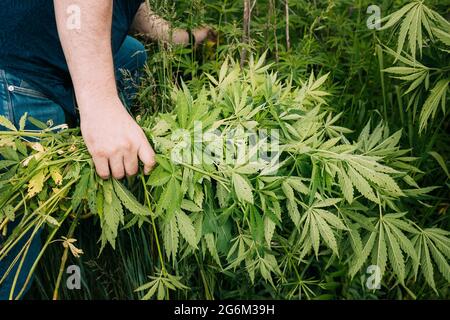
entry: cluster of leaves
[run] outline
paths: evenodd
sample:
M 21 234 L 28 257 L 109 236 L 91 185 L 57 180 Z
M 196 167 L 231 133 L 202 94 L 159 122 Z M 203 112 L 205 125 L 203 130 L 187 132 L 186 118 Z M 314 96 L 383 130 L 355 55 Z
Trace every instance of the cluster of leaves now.
M 400 131 L 390 135 L 387 127 L 381 124 L 371 132 L 368 124 L 355 144 L 348 142 L 344 134 L 349 130 L 335 125 L 339 117 L 320 111 L 326 95 L 320 88 L 327 75 L 315 80 L 313 76 L 297 90 L 277 80 L 275 75 L 265 75 L 261 60 L 255 63 L 251 59 L 248 72 L 242 74 L 236 66 L 227 71 L 228 64 L 223 65 L 218 79 L 210 78 L 213 86 L 203 91 L 194 99 L 186 88 L 175 92 L 175 116 L 169 118 L 165 115 L 157 121 L 158 134 L 153 136 L 154 144 L 166 153 L 178 146 L 170 138 L 172 133 L 180 129 L 192 131 L 194 121 L 201 120 L 206 128 L 218 129 L 225 137 L 228 130 L 241 126 L 269 130 L 279 128 L 281 150 L 275 172 L 269 163 L 262 166 L 247 163 L 231 166 L 216 158 L 214 163 L 194 166 L 187 164 L 174 166 L 160 158 L 160 166 L 148 180 L 154 194 L 161 194 L 155 210 L 165 217 L 162 228 L 167 257 L 175 261 L 180 248 L 182 257 L 201 246 L 201 250 L 226 271 L 244 265 L 252 283 L 257 273 L 274 286 L 278 286 L 292 276 L 280 270 L 299 268 L 282 259 L 285 254 L 295 257 L 300 265 L 304 258 L 312 254 L 323 259 L 328 255 L 348 262 L 349 275 L 354 277 L 371 255 L 373 264 L 379 265 L 383 276 L 388 262 L 398 282 L 404 285 L 406 279 L 417 278 L 419 269 L 434 289 L 433 269 L 429 251 L 419 251 L 426 248 L 417 244 L 416 239 L 429 232 L 435 236 L 440 235 L 439 246 L 433 246 L 433 259 L 448 282 L 448 241 L 443 230 L 421 229 L 402 212 L 396 203 L 403 196 L 413 197 L 432 190 L 420 189 L 408 174 L 408 170 L 416 170 L 409 163 L 415 159 L 405 156 L 409 150 L 399 150 Z M 396 180 L 400 180 L 412 189 L 401 190 Z M 339 252 L 347 243 L 353 249 L 349 252 Z M 418 256 L 422 261 L 420 269 Z M 179 239 L 184 239 L 185 247 Z
M 386 23 L 381 29 L 399 28 L 396 51 L 386 47 L 386 52 L 394 58 L 394 64 L 398 61 L 401 65 L 388 68 L 384 70 L 395 78 L 401 80 L 405 88 L 402 95 L 409 95 L 407 109 L 412 108 L 414 117 L 419 120 L 419 132 L 425 131 L 430 120 L 434 119 L 440 107 L 444 117 L 447 116 L 446 105 L 450 81 L 449 69 L 450 37 L 450 23 L 435 11 L 429 8 L 421 1 L 413 1 L 385 18 Z
M 148 178 L 141 176 L 129 181 L 126 187 L 118 181 L 102 181 L 96 177 L 91 160 L 77 130 L 65 130 L 55 134 L 51 128 L 40 132 L 18 130 L 3 117 L 0 123 L 11 131 L 0 132 L 1 168 L 6 169 L 0 176 L 0 227 L 5 231 L 10 221 L 17 220 L 19 224 L 0 249 L 0 259 L 4 258 L 15 244 L 31 230 L 33 237 L 46 224 L 49 228 L 49 235 L 40 256 L 54 239 L 62 223 L 77 224 L 80 216 L 87 213 L 100 222 L 102 247 L 108 242 L 114 247 L 120 226 L 151 226 L 159 257 L 159 274 L 138 290 L 146 290 L 145 298 L 169 298 L 169 290 L 185 290 L 189 275 L 181 265 L 197 264 L 204 278 L 219 272 L 227 286 L 233 286 L 233 274 L 245 271 L 247 283 L 267 283 L 279 297 L 308 296 L 304 274 L 314 273 L 311 262 L 338 263 L 343 266 L 344 276 L 350 279 L 364 271 L 363 266 L 373 264 L 380 268 L 383 286 L 401 285 L 406 290 L 421 276 L 436 292 L 450 281 L 450 240 L 447 231 L 420 224 L 404 208 L 403 199 L 413 200 L 429 192 L 433 188 L 419 188 L 410 175 L 418 170 L 411 164 L 414 159 L 398 146 L 402 131 L 391 134 L 387 126 L 381 123 L 372 130 L 369 123 L 353 143 L 346 137 L 350 130 L 337 125 L 340 115 L 333 115 L 325 109 L 327 93 L 321 89 L 328 75 L 317 78 L 312 74 L 299 88 L 278 79 L 276 74 L 268 73 L 263 56 L 258 61 L 250 60 L 248 70 L 243 70 L 233 61 L 223 64 L 217 78 L 210 76 L 210 84 L 194 96 L 186 86 L 173 90 L 174 111 L 143 117 L 140 122 L 156 149 L 158 166 Z M 174 151 L 204 149 L 211 146 L 210 140 L 195 144 L 196 125 L 200 121 L 204 131 L 222 141 L 232 134 L 237 137 L 225 151 L 236 155 L 239 150 L 245 150 L 243 159 L 249 159 L 262 148 L 261 144 L 251 145 L 249 132 L 260 130 L 277 132 L 277 148 L 271 149 L 272 158 L 230 162 L 220 156 L 222 145 L 198 161 L 189 156 L 173 161 Z M 16 260 L 18 264 L 28 249 L 25 245 Z M 273 145 L 264 139 L 261 143 Z
M 48 245 L 55 241 L 58 229 L 69 219 L 76 227 L 78 218 L 82 214 L 94 215 L 99 218 L 101 229 L 101 249 L 108 242 L 114 247 L 119 225 L 124 223 L 124 209 L 136 216 L 150 216 L 150 211 L 138 202 L 134 196 L 120 182 L 113 180 L 103 181 L 97 177 L 91 160 L 78 129 L 62 130 L 64 126 L 49 128 L 43 123 L 25 114 L 20 121 L 20 125 L 17 129 L 6 117 L 0 116 L 0 125 L 9 130 L 0 134 L 0 226 L 3 236 L 9 235 L 0 247 L 0 259 L 4 259 L 10 252 L 14 252 L 14 246 L 25 240 L 17 255 L 0 282 L 4 281 L 16 265 L 20 266 L 15 272 L 20 272 L 24 260 L 35 237 L 40 237 L 40 230 L 47 225 L 51 230 L 39 255 L 39 259 Z M 78 250 L 73 243 L 75 239 L 62 237 L 63 246 L 78 255 Z M 43 131 L 24 131 L 27 120 Z M 20 297 L 24 288 L 13 288 L 11 292 Z M 27 284 L 37 265 L 37 260 L 29 271 Z M 8 226 L 12 225 L 12 231 Z

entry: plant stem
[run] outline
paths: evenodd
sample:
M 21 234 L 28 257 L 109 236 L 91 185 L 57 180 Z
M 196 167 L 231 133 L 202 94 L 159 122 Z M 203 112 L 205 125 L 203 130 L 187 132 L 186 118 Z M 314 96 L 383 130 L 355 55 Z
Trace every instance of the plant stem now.
M 64 250 L 61 260 L 58 276 L 56 281 L 54 290 L 53 295 L 53 300 L 58 300 L 59 293 L 58 295 L 58 293 L 65 267 L 68 256 L 69 246 L 67 246 Z M 78 222 L 78 215 L 77 215 L 72 223 L 66 238 L 70 239 L 72 238 Z
M 144 190 L 145 200 L 149 209 L 152 213 L 150 217 L 151 217 L 153 232 L 155 237 L 155 241 L 157 246 L 158 253 L 161 265 L 161 271 L 166 275 L 167 275 L 167 271 L 166 270 L 165 265 L 159 240 L 155 222 L 152 209 L 151 208 L 151 203 L 149 198 L 145 180 L 143 176 L 141 176 L 141 179 Z

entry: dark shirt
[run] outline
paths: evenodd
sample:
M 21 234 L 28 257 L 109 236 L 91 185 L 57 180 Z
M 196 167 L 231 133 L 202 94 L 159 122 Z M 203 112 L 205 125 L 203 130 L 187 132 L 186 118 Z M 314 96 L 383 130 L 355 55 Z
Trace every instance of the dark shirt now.
M 0 5 L 0 68 L 17 76 L 28 82 L 54 101 L 59 104 L 71 115 L 76 115 L 74 93 L 73 87 L 68 68 L 58 34 L 55 17 L 53 0 L 1 0 Z M 144 0 L 114 0 L 114 7 L 112 33 L 112 43 L 113 55 L 117 52 L 127 35 L 135 15 L 139 7 Z

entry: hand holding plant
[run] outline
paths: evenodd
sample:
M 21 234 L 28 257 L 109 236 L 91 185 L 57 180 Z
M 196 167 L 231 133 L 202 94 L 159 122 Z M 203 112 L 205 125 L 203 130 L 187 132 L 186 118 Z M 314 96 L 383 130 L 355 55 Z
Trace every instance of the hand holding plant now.
M 144 171 L 148 174 L 155 163 L 154 156 L 154 152 L 142 130 L 128 113 L 118 97 L 112 97 L 111 101 L 105 100 L 98 104 L 93 103 L 91 106 L 88 106 L 89 112 L 81 113 L 81 131 L 87 147 L 93 159 L 98 175 L 105 180 L 111 176 L 117 179 L 121 179 L 125 176 L 134 176 L 138 171 L 138 159 L 140 159 L 144 165 Z

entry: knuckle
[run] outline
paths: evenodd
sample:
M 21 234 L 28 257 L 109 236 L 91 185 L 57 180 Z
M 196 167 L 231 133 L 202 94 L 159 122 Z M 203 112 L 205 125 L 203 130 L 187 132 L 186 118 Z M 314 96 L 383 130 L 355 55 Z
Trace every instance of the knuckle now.
M 122 150 L 123 150 L 123 148 L 121 144 L 117 144 L 113 146 L 109 149 L 109 155 L 113 155 L 116 154 Z
M 92 153 L 93 155 L 94 156 L 100 158 L 107 158 L 109 154 L 107 151 L 108 150 L 102 149 L 95 149 L 95 151 L 94 149 Z
M 127 140 L 124 140 L 117 144 L 114 151 L 117 152 L 125 151 L 128 152 L 132 151 L 133 147 L 133 144 Z
M 134 149 L 134 147 L 132 143 L 127 143 L 126 145 L 125 143 L 124 150 L 125 150 L 129 152 L 132 152 Z

